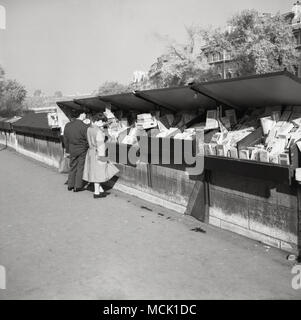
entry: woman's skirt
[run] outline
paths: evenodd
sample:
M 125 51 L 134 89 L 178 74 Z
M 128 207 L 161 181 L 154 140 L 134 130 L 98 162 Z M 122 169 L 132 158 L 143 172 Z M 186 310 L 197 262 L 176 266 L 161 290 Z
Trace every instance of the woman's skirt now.
M 115 175 L 119 172 L 118 168 L 107 160 L 106 162 L 98 160 L 97 155 L 96 149 L 89 148 L 87 152 L 86 157 L 83 176 L 83 180 L 87 181 L 91 183 L 98 183 L 105 182 L 109 180 Z

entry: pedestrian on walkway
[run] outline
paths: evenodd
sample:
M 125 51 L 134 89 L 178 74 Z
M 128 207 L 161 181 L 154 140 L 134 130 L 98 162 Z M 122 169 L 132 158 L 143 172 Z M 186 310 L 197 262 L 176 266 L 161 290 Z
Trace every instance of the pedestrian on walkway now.
M 86 154 L 89 146 L 87 139 L 87 133 L 88 125 L 84 124 L 83 121 L 85 117 L 85 113 L 78 110 L 72 110 L 71 117 L 71 121 L 66 124 L 64 131 L 64 140 L 66 151 L 66 153 L 70 155 L 70 171 L 68 177 L 68 190 L 76 192 L 84 190 L 83 175 L 84 166 Z
M 87 133 L 87 137 L 89 145 L 89 149 L 86 155 L 86 159 L 85 164 L 83 178 L 86 181 L 90 183 L 94 183 L 94 194 L 93 196 L 95 199 L 104 197 L 109 194 L 102 189 L 101 183 L 105 182 L 109 180 L 120 171 L 111 163 L 110 163 L 106 157 L 106 148 L 105 144 L 106 140 L 106 135 L 104 129 L 106 125 L 107 119 L 104 115 L 100 114 L 96 114 L 92 116 L 91 125 L 88 129 Z

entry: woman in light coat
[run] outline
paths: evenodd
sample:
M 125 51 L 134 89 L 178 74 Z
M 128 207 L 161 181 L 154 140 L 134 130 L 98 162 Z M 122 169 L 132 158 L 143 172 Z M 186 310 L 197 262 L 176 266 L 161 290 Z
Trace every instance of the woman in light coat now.
M 89 147 L 86 157 L 84 171 L 83 176 L 83 180 L 87 181 L 90 183 L 94 183 L 94 195 L 93 195 L 95 199 L 104 197 L 108 194 L 102 189 L 101 183 L 105 182 L 109 180 L 120 171 L 111 163 L 107 159 L 105 153 L 106 149 L 105 144 L 105 140 L 106 136 L 103 128 L 104 128 L 106 120 L 107 120 L 105 116 L 101 114 L 96 114 L 91 117 L 91 124 L 87 131 L 87 136 Z

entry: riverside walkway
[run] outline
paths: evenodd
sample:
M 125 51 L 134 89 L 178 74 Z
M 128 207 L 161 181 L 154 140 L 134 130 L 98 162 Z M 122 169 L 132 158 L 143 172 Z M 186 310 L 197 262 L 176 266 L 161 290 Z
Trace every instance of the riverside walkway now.
M 286 260 L 286 253 L 276 249 L 266 247 L 259 243 L 201 223 L 189 216 L 184 216 L 134 197 L 112 190 L 110 195 L 104 199 L 92 199 L 92 193 L 87 191 L 78 193 L 68 192 L 64 184 L 66 177 L 55 170 L 18 154 L 13 151 L 3 150 L 0 154 L 0 263 L 6 270 L 6 290 L 0 290 L 0 299 L 212 299 L 290 299 L 301 298 L 301 290 L 296 291 L 291 288 L 292 275 L 291 270 L 293 263 Z

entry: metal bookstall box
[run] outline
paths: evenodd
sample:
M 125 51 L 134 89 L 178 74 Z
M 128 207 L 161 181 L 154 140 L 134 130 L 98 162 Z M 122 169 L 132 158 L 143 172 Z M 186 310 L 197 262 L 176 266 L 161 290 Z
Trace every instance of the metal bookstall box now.
M 16 147 L 17 151 L 53 166 L 58 167 L 60 159 L 63 153 L 61 143 L 59 139 L 60 133 L 60 128 L 51 128 L 48 123 L 48 112 L 41 112 L 37 113 L 33 112 L 28 112 L 19 120 L 12 124 L 12 128 L 16 134 Z

